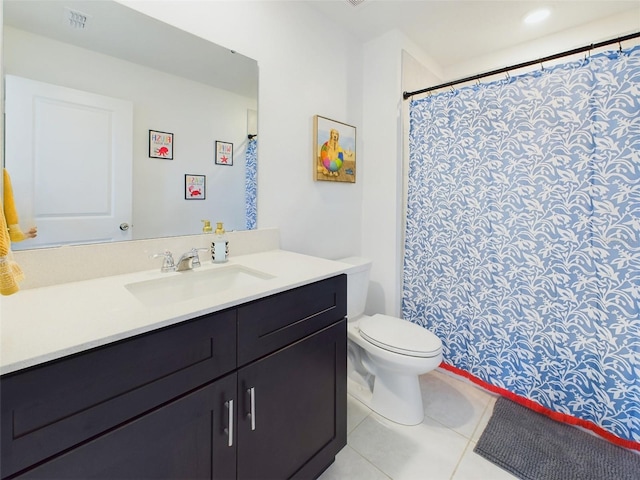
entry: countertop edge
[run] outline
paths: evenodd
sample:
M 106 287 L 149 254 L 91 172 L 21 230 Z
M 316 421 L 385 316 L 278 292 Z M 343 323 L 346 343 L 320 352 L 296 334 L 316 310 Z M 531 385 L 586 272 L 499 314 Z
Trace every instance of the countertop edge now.
M 283 262 L 295 262 L 294 274 L 284 273 L 280 275 L 281 281 L 275 282 L 263 290 L 253 289 L 246 295 L 238 295 L 216 304 L 203 308 L 194 302 L 195 307 L 191 310 L 183 308 L 181 312 L 170 317 L 160 315 L 153 310 L 162 310 L 148 308 L 146 314 L 153 318 L 145 323 L 116 331 L 99 334 L 92 338 L 75 343 L 71 342 L 62 348 L 56 348 L 5 362 L 5 358 L 1 358 L 0 375 L 6 375 L 86 351 L 184 322 L 205 315 L 217 312 L 305 285 L 344 273 L 349 266 L 336 261 L 322 259 L 280 250 L 274 250 L 237 257 L 236 262 L 254 267 L 258 265 L 268 265 L 265 269 L 273 272 L 275 267 L 268 268 L 269 262 L 280 262 L 280 272 L 287 272 L 287 267 Z M 40 292 L 44 298 L 53 287 L 59 291 L 83 288 L 98 291 L 107 280 L 124 285 L 130 278 L 134 278 L 137 274 L 126 274 L 100 279 L 89 280 L 31 290 L 30 297 L 37 298 Z M 1 318 L 0 338 L 5 354 L 7 349 L 5 339 L 6 323 L 21 320 Z M 78 315 L 83 315 L 83 309 L 79 309 Z M 155 313 L 158 320 L 153 319 Z M 0 309 L 4 304 L 0 303 Z M 64 324 L 61 328 L 64 332 Z

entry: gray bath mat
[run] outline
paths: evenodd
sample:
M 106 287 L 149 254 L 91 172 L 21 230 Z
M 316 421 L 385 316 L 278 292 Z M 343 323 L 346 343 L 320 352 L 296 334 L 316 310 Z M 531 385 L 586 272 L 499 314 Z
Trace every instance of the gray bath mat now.
M 496 401 L 492 417 L 474 449 L 475 452 L 519 478 L 525 480 L 640 480 L 640 456 L 574 427 L 560 423 L 502 397 Z

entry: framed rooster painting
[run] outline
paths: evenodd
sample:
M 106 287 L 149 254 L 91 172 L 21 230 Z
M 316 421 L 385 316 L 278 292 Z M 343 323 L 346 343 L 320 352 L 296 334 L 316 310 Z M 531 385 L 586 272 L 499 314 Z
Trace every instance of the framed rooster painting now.
M 315 114 L 314 119 L 313 166 L 314 180 L 352 183 L 356 182 L 356 127 L 320 116 Z

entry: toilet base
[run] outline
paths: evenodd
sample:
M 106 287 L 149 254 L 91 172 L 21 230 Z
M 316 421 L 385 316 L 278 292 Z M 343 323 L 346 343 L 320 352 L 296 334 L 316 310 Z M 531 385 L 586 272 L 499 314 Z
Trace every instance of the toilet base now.
M 396 372 L 387 375 L 381 374 L 377 375 L 375 379 L 374 388 L 371 403 L 372 409 L 386 418 L 400 424 L 407 425 L 417 425 L 423 422 L 424 416 L 424 412 L 421 392 L 418 377 L 417 375 L 403 375 Z
M 418 376 L 414 375 L 393 375 L 375 377 L 373 392 L 361 383 L 351 378 L 347 379 L 347 387 L 348 393 L 372 410 L 391 421 L 399 424 L 411 426 L 421 424 L 424 418 L 424 410 Z

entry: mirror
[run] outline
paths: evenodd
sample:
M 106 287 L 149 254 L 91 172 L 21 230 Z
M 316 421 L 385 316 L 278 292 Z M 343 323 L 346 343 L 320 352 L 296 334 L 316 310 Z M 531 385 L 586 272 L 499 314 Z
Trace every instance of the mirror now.
M 14 249 L 104 241 L 151 238 L 202 233 L 203 219 L 223 223 L 227 230 L 244 230 L 256 221 L 247 222 L 247 173 L 255 183 L 255 163 L 247 170 L 245 163 L 247 151 L 256 152 L 255 141 L 248 138 L 257 135 L 258 66 L 256 61 L 161 22 L 114 1 L 72 0 L 5 0 L 3 15 L 3 57 L 7 102 L 5 164 L 11 176 L 21 227 L 26 231 L 33 224 L 37 224 L 39 244 L 31 240 L 14 244 Z M 45 135 L 38 131 L 25 135 L 22 127 L 12 127 L 11 102 L 16 77 L 19 85 L 28 82 L 99 97 L 106 97 L 129 105 L 131 167 L 113 167 L 123 156 L 112 151 L 130 150 L 118 139 L 99 143 L 105 136 L 86 132 L 88 122 L 75 123 L 73 134 L 63 125 L 61 109 L 32 121 L 38 125 L 56 125 Z M 93 217 L 112 217 L 117 226 L 125 224 L 130 227 L 105 236 L 95 235 L 88 240 L 78 237 L 46 243 L 48 232 L 70 229 L 52 223 L 55 207 L 63 216 L 72 217 L 77 231 L 93 230 Z M 56 138 L 75 138 L 84 140 L 79 163 L 70 162 L 67 148 L 71 141 L 57 143 Z M 31 160 L 23 158 L 28 150 L 47 151 L 46 167 L 31 166 L 27 173 L 21 172 Z M 130 188 L 125 180 L 117 180 L 114 171 L 129 169 Z M 153 145 L 154 132 L 160 132 L 169 149 Z M 113 204 L 126 204 L 130 215 L 113 212 Z M 73 166 L 59 179 L 54 178 L 66 164 Z M 102 191 L 103 199 L 91 200 L 88 195 Z M 199 182 L 192 199 L 189 182 Z M 225 148 L 223 155 L 216 155 L 216 147 Z M 91 107 L 90 112 L 103 112 L 102 107 Z M 254 188 L 248 200 L 255 203 Z

